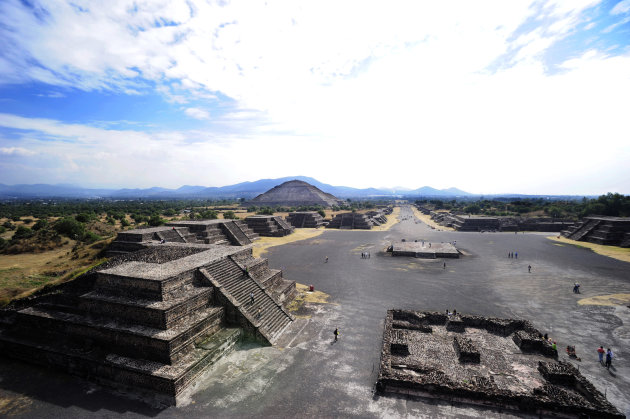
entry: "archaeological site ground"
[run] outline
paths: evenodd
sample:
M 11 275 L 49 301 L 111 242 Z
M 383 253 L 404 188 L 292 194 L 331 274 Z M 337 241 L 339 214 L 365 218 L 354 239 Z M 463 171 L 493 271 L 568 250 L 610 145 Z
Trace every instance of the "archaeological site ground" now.
M 472 231 L 453 231 L 423 223 L 407 204 L 388 215 L 342 216 L 326 229 L 317 215 L 296 213 L 287 220 L 263 216 L 246 221 L 181 222 L 120 236 L 111 251 L 121 262 L 105 266 L 67 300 L 52 298 L 47 305 L 22 308 L 15 318 L 2 320 L 2 338 L 14 358 L 0 358 L 0 416 L 65 418 L 70 417 L 424 417 L 620 417 L 630 415 L 630 263 L 597 254 L 588 249 L 549 239 L 550 232 L 487 232 L 492 226 L 473 219 L 452 220 Z M 615 353 L 610 370 L 599 363 L 596 350 L 601 344 Z M 596 220 L 572 232 L 601 230 L 611 220 Z M 257 250 L 257 234 L 284 244 Z M 547 334 L 557 346 L 557 356 L 538 334 Z M 388 218 L 401 220 L 388 229 L 377 230 Z M 574 346 L 577 358 L 568 356 L 565 347 Z M 309 233 L 292 242 L 297 230 Z M 120 327 L 131 321 L 138 323 L 136 328 Z M 582 293 L 571 292 L 577 281 Z M 162 395 L 147 402 L 146 394 Z M 11 329 L 9 323 L 29 326 Z

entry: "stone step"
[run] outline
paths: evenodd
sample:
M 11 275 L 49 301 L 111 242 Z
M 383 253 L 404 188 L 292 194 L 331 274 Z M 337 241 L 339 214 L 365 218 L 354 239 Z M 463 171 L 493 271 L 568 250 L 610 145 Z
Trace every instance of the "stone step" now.
M 54 337 L 61 335 L 92 344 L 97 343 L 100 349 L 113 353 L 170 364 L 174 363 L 192 349 L 195 341 L 220 329 L 223 323 L 224 315 L 224 307 L 208 307 L 190 314 L 187 318 L 185 323 L 165 330 L 117 321 L 108 318 L 89 316 L 73 313 L 67 313 L 36 306 L 19 311 L 17 333 L 25 335 L 32 335 L 34 330 L 39 330 L 38 335 Z
M 89 313 L 95 315 L 109 316 L 129 322 L 133 322 L 145 326 L 166 329 L 176 324 L 187 315 L 194 311 L 208 306 L 212 298 L 213 289 L 209 287 L 196 287 L 189 284 L 182 296 L 165 301 L 158 301 L 133 297 L 126 297 L 97 290 L 80 296 L 79 307 Z

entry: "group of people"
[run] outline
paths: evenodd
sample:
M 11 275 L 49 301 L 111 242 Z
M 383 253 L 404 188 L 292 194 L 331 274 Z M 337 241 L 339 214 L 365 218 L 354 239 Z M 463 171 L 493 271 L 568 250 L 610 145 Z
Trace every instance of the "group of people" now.
M 508 258 L 511 258 L 518 259 L 518 253 L 516 252 L 509 252 L 508 254 Z
M 370 252 L 362 252 L 361 254 L 361 258 L 364 259 L 370 259 Z
M 573 293 L 580 293 L 580 284 L 576 282 L 575 284 L 574 282 Z
M 609 369 L 610 369 L 612 362 L 613 356 L 614 356 L 612 351 L 609 347 L 605 352 L 602 345 L 597 350 L 600 364 L 604 364 L 608 370 Z M 604 355 L 605 357 L 605 364 L 604 361 Z
M 447 317 L 456 316 L 457 316 L 457 310 L 455 309 L 454 308 L 452 312 L 449 311 L 449 309 L 446 309 L 446 313 Z

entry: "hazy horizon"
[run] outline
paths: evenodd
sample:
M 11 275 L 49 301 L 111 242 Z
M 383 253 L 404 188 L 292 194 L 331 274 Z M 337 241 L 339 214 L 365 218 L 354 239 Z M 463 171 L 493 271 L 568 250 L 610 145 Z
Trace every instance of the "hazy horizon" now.
M 90 188 L 177 188 L 183 185 L 221 186 L 303 172 L 323 183 L 361 188 L 396 185 L 413 190 L 425 185 L 438 189 L 454 187 L 473 194 L 600 195 L 611 191 L 630 195 L 630 139 L 627 127 L 630 101 L 630 0 L 512 1 L 399 2 L 349 1 L 243 3 L 163 0 L 141 3 L 125 0 L 110 2 L 4 0 L 0 5 L 0 180 L 3 184 L 76 184 Z

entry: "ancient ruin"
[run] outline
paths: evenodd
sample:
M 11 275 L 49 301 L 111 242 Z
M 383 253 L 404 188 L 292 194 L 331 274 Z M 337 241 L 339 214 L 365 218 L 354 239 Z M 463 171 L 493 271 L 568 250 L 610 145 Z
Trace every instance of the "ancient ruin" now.
M 587 241 L 592 243 L 625 247 L 630 247 L 630 218 L 624 217 L 594 216 L 588 216 L 561 233 L 563 236 L 569 239 L 580 241 Z
M 289 223 L 279 216 L 257 215 L 245 218 L 248 227 L 258 235 L 262 236 L 281 237 L 293 233 L 294 229 Z
M 402 242 L 393 243 L 388 250 L 392 252 L 392 256 L 405 256 L 419 258 L 427 258 L 431 259 L 440 258 L 459 258 L 460 253 L 454 245 L 450 243 L 433 243 L 422 241 L 415 241 L 413 242 L 406 241 Z
M 291 212 L 286 218 L 288 223 L 290 223 L 293 227 L 298 228 L 318 228 L 324 225 L 324 219 L 318 212 L 312 211 L 304 211 L 302 212 Z
M 510 216 L 494 217 L 454 213 L 446 211 L 434 211 L 422 206 L 417 205 L 418 210 L 427 215 L 438 224 L 446 227 L 450 227 L 458 231 L 489 231 L 493 232 L 498 231 L 510 232 L 519 231 L 559 232 L 574 224 L 568 220 L 555 219 L 550 217 L 518 217 Z
M 383 393 L 396 393 L 411 396 L 426 397 L 532 413 L 540 415 L 559 415 L 565 417 L 599 417 L 620 418 L 624 417 L 571 363 L 557 360 L 557 352 L 529 322 L 521 320 L 490 318 L 446 312 L 423 312 L 403 310 L 389 310 L 386 317 L 377 390 Z
M 0 329 L 0 351 L 6 356 L 54 367 L 116 389 L 137 394 L 161 404 L 176 404 L 180 395 L 206 368 L 232 349 L 244 334 L 264 344 L 273 344 L 294 319 L 284 307 L 296 294 L 295 282 L 283 279 L 281 270 L 270 269 L 267 260 L 253 258 L 251 246 L 233 246 L 226 243 L 248 240 L 254 235 L 234 222 L 179 222 L 169 226 L 120 232 L 112 253 L 118 255 L 80 278 L 51 290 L 36 298 L 18 302 L 3 313 Z
M 378 226 L 387 222 L 387 218 L 384 211 L 380 210 L 378 211 L 372 211 L 365 213 L 360 213 L 350 212 L 337 214 L 326 227 L 328 228 L 347 229 L 370 229 L 374 226 Z
M 332 195 L 324 192 L 314 186 L 303 181 L 295 180 L 285 182 L 256 197 L 243 205 L 253 206 L 282 206 L 289 207 L 314 206 L 331 207 L 337 205 L 345 205 L 344 201 L 339 199 Z
M 108 250 L 108 257 L 144 249 L 153 244 L 164 242 L 199 244 L 231 245 L 240 246 L 250 244 L 259 236 L 247 226 L 244 220 L 203 220 L 199 221 L 178 221 L 170 222 L 163 226 L 130 230 L 120 232 L 110 246 Z

